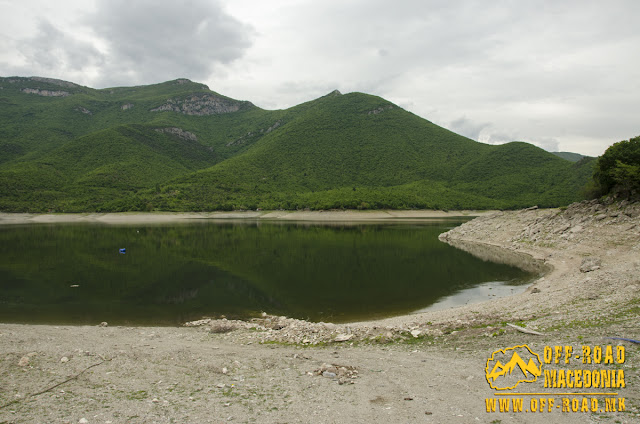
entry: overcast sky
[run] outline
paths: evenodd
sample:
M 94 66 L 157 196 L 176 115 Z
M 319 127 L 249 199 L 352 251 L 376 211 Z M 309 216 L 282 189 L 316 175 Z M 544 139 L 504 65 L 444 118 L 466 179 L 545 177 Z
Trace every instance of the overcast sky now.
M 551 151 L 570 151 L 597 156 L 614 142 L 640 135 L 640 0 L 525 1 L 327 0 L 197 0 L 175 1 L 151 0 L 0 0 L 0 76 L 43 76 L 63 79 L 98 88 L 156 83 L 183 77 L 207 84 L 213 91 L 269 109 L 285 108 L 322 96 L 337 88 L 344 93 L 358 91 L 381 96 L 422 117 L 477 141 L 494 144 L 517 140 L 530 142 Z

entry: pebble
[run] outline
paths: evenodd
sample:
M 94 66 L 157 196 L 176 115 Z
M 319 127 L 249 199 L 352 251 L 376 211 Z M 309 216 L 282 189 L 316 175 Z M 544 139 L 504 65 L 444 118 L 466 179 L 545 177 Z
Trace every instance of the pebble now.
M 352 334 L 339 334 L 334 340 L 337 342 L 342 342 L 347 341 L 353 338 L 355 336 Z

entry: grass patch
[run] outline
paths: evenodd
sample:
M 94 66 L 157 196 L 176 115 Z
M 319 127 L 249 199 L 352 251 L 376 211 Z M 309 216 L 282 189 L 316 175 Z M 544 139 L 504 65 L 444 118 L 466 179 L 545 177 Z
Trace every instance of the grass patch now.
M 132 392 L 125 397 L 129 400 L 143 400 L 148 398 L 149 397 L 148 392 L 144 390 L 139 390 L 141 391 L 136 391 Z

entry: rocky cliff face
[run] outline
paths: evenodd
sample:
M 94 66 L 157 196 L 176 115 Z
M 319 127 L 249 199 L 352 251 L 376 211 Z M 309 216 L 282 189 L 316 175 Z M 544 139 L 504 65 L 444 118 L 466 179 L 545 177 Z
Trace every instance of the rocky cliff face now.
M 23 88 L 21 91 L 28 94 L 34 94 L 47 97 L 66 97 L 70 95 L 70 93 L 65 91 L 60 91 L 46 90 L 27 88 Z
M 158 107 L 151 109 L 151 112 L 171 111 L 188 115 L 204 116 L 209 115 L 213 115 L 236 112 L 243 106 L 252 104 L 248 102 L 240 102 L 218 96 L 212 94 L 200 93 L 181 99 L 170 99 L 164 104 Z

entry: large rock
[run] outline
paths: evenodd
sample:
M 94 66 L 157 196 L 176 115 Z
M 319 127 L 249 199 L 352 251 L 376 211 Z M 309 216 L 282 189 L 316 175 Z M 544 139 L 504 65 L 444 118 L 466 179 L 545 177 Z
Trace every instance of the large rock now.
M 584 258 L 580 266 L 580 271 L 584 273 L 594 271 L 601 268 L 601 260 L 597 258 L 593 257 L 586 257 L 588 258 Z

